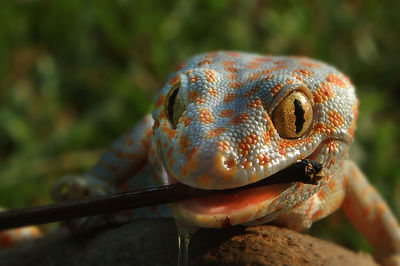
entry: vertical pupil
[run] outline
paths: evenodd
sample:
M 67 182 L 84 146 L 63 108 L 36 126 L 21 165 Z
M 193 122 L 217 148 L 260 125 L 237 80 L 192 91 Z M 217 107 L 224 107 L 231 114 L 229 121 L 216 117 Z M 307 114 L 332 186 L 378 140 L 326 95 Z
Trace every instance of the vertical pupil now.
M 303 128 L 303 126 L 305 122 L 304 116 L 305 112 L 300 101 L 297 99 L 295 99 L 294 102 L 294 108 L 295 106 L 294 114 L 296 118 L 295 122 L 296 130 L 296 134 L 300 133 Z
M 175 121 L 173 121 L 174 107 L 177 95 L 179 91 L 179 87 L 173 91 L 168 100 L 168 111 L 167 109 L 169 119 L 172 124 L 174 125 L 175 123 Z

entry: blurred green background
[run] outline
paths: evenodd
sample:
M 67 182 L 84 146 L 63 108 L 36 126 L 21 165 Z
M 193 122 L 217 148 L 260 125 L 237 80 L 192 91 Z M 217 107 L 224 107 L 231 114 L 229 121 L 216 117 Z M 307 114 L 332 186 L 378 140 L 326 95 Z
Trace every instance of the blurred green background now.
M 399 120 L 400 116 L 397 94 L 400 84 L 400 24 L 398 20 L 399 1 L 249 1 L 245 0 L 225 1 L 210 0 L 196 1 L 140 1 L 118 0 L 16 1 L 0 1 L 0 205 L 12 208 L 49 203 L 49 186 L 58 178 L 66 174 L 82 173 L 94 163 L 103 149 L 114 139 L 126 131 L 143 115 L 150 111 L 153 97 L 177 64 L 195 53 L 221 49 L 240 50 L 262 53 L 306 55 L 333 64 L 349 75 L 357 88 L 361 105 L 356 140 L 352 148 L 352 156 L 387 200 L 398 218 L 400 214 Z M 342 213 L 338 213 L 329 218 L 315 224 L 309 233 L 322 238 L 330 239 L 353 249 L 370 250 L 368 244 L 349 224 Z

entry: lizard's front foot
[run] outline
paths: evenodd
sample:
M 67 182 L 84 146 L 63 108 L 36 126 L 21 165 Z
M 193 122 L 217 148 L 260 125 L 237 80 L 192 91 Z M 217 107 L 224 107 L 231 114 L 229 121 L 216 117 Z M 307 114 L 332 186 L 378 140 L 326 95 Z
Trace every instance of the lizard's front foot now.
M 88 197 L 92 197 L 105 195 L 115 192 L 109 190 L 107 185 L 102 181 L 89 176 L 66 176 L 54 184 L 51 189 L 51 196 L 55 202 L 60 202 L 70 200 L 76 200 Z M 121 213 L 114 213 L 112 214 L 106 214 L 87 217 L 66 221 L 64 224 L 74 233 L 80 233 L 90 231 L 108 224 L 123 223 L 129 221 L 129 217 Z

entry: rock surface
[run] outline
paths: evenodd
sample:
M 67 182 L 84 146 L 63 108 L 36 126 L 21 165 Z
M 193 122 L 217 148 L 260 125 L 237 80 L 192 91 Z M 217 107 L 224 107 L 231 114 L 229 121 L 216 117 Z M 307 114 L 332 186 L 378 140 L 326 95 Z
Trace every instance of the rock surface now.
M 51 234 L 44 238 L 17 246 L 11 249 L 0 251 L 0 265 L 42 265 L 47 266 L 54 265 L 67 266 L 80 265 L 177 265 L 177 242 L 175 225 L 172 219 L 163 219 L 141 219 L 122 226 L 107 229 L 83 236 L 71 237 L 68 232 L 60 230 Z M 247 227 L 238 226 L 222 229 L 200 229 L 191 238 L 189 254 L 189 265 L 377 265 L 369 255 L 352 252 L 329 242 L 317 239 L 307 235 L 294 232 L 287 229 L 275 227 L 270 225 Z

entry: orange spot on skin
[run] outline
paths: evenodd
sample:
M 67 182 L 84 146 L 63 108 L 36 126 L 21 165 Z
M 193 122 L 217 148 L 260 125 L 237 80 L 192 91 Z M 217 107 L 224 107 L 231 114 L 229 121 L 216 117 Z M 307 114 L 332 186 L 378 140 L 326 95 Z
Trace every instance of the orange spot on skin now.
M 333 158 L 330 162 L 328 166 L 328 169 L 332 167 L 336 162 L 336 158 Z
M 344 176 L 343 183 L 343 187 L 346 188 L 348 183 L 348 176 Z
M 332 153 L 336 150 L 337 146 L 337 142 L 334 140 L 330 140 L 327 144 L 328 148 L 330 153 Z
M 289 145 L 288 141 L 284 140 L 280 140 L 282 141 L 279 141 L 278 150 L 281 155 L 285 155 L 286 153 L 286 149 L 291 146 Z
M 227 55 L 231 57 L 237 58 L 240 57 L 240 53 L 236 52 L 226 52 Z
M 339 87 L 344 88 L 346 87 L 346 85 L 343 81 L 338 75 L 334 74 L 329 74 L 328 76 L 327 74 L 326 80 L 331 83 Z
M 188 153 L 186 157 L 187 161 L 191 161 L 192 157 L 196 154 L 199 148 L 198 146 L 194 146 L 190 152 Z
M 230 87 L 234 89 L 238 89 L 242 87 L 243 86 L 243 82 L 231 82 L 229 85 Z
M 153 135 L 153 131 L 150 129 L 145 132 L 145 136 L 148 138 Z
M 313 62 L 307 61 L 304 61 L 300 62 L 301 65 L 312 68 L 319 68 L 321 67 L 320 64 L 315 63 Z
M 197 76 L 191 76 L 189 80 L 190 80 L 191 83 L 195 83 L 199 80 L 201 79 Z
M 230 122 L 231 125 L 236 125 L 241 123 L 245 123 L 249 118 L 251 116 L 247 113 L 243 113 L 241 114 L 240 114 L 233 118 Z
M 220 117 L 228 118 L 232 116 L 233 115 L 235 111 L 228 109 L 224 109 L 226 110 L 222 110 L 220 113 Z
M 234 65 L 235 63 L 235 61 L 222 61 L 221 64 L 223 67 L 229 67 Z
M 212 182 L 212 178 L 211 178 L 207 176 L 204 176 L 200 177 L 197 179 L 197 183 L 203 186 L 209 186 Z
M 218 149 L 221 150 L 227 151 L 230 150 L 230 146 L 229 142 L 225 140 L 222 140 L 218 142 L 217 145 Z
M 263 134 L 263 136 L 264 144 L 268 144 L 270 140 L 271 137 L 268 131 L 265 131 Z
M 294 82 L 292 79 L 287 79 L 286 82 L 286 84 L 290 85 L 295 83 Z
M 314 126 L 313 131 L 315 133 L 327 133 L 327 129 L 325 125 L 326 124 L 320 123 L 318 123 Z
M 314 221 L 319 219 L 319 217 L 321 217 L 324 213 L 322 209 L 319 210 L 316 211 L 316 213 L 315 211 L 311 217 L 312 220 Z
M 188 164 L 186 164 L 182 167 L 181 172 L 181 173 L 183 177 L 187 177 L 189 173 Z
M 166 97 L 163 93 L 158 99 L 156 103 L 156 107 L 157 109 L 161 107 L 161 105 L 162 107 L 165 101 L 165 97 Z
M 274 64 L 279 65 L 284 64 L 288 61 L 284 60 L 280 60 L 278 61 L 274 61 Z
M 314 203 L 315 197 L 312 197 L 309 204 L 307 209 L 306 212 L 306 216 L 310 216 L 309 215 L 312 209 Z
M 214 71 L 210 70 L 205 70 L 206 78 L 207 81 L 211 83 L 213 83 L 217 81 L 216 75 Z
M 205 99 L 201 97 L 198 97 L 194 100 L 195 104 L 200 105 L 205 104 L 206 103 L 206 99 Z
M 331 98 L 335 96 L 335 95 L 331 88 L 327 83 L 323 82 L 322 82 L 320 87 L 316 89 L 316 90 L 313 94 L 314 102 L 317 103 L 322 103 L 329 100 L 329 98 Z
M 268 81 L 272 79 L 276 78 L 276 75 L 268 75 L 261 80 L 263 82 L 264 82 Z
M 172 87 L 179 83 L 180 80 L 179 75 L 175 75 L 170 81 L 169 83 L 171 86 Z
M 257 108 L 257 106 L 263 106 L 263 102 L 258 98 L 251 100 L 247 105 L 248 108 Z
M 237 74 L 230 74 L 226 76 L 228 77 L 226 78 L 232 79 L 230 80 L 235 80 L 239 77 L 238 76 Z
M 218 91 L 214 88 L 208 88 L 208 91 L 207 89 L 208 94 L 214 97 L 217 97 L 218 95 Z
M 247 169 L 251 168 L 252 164 L 250 161 L 244 161 L 246 162 L 242 162 L 244 163 L 242 164 L 245 169 Z
M 160 124 L 159 120 L 155 120 L 153 126 L 153 131 L 157 129 L 160 125 Z
M 329 113 L 328 114 L 329 120 L 331 122 L 332 126 L 337 127 L 342 126 L 344 122 L 344 119 L 337 111 L 331 110 L 327 112 Z
M 258 158 L 259 165 L 263 166 L 267 165 L 270 161 L 270 159 L 268 155 L 266 154 L 258 154 L 257 158 Z
M 272 60 L 271 58 L 263 57 L 257 57 L 253 59 L 254 61 L 261 62 L 268 62 Z
M 179 140 L 180 147 L 179 152 L 182 154 L 186 153 L 189 146 L 191 142 L 185 135 L 182 135 Z
M 189 99 L 191 102 L 198 97 L 199 93 L 196 91 L 192 90 L 191 92 L 190 90 Z
M 304 83 L 304 82 L 303 78 L 298 75 L 294 74 L 296 75 L 293 75 L 291 76 L 295 78 L 302 83 Z
M 197 146 L 196 146 L 192 148 L 192 149 L 188 154 L 187 152 L 186 157 L 187 163 L 183 166 L 181 171 L 183 176 L 188 176 L 190 172 L 197 169 L 198 165 L 198 160 L 196 157 L 197 152 L 199 147 Z
M 203 60 L 198 63 L 198 67 L 199 65 L 200 67 L 206 65 L 214 63 L 212 62 L 214 61 L 210 59 L 206 59 L 204 60 Z
M 184 125 L 185 127 L 189 126 L 189 124 L 193 121 L 189 118 L 185 118 L 184 121 Z
M 175 158 L 174 160 L 173 158 L 169 160 L 168 165 L 171 169 L 172 168 L 175 162 Z
M 219 136 L 224 132 L 226 131 L 226 128 L 221 128 L 223 127 L 209 130 L 206 136 L 206 138 L 214 138 Z
M 238 145 L 238 152 L 243 155 L 242 156 L 246 157 L 248 155 L 250 150 L 252 149 L 252 145 L 256 145 L 258 142 L 258 136 L 253 133 L 250 133 L 248 136 L 244 137 Z
M 326 196 L 325 192 L 322 190 L 320 190 L 317 195 L 318 195 L 318 196 L 320 200 L 324 200 Z
M 280 65 L 278 66 L 272 67 L 268 69 L 258 72 L 251 74 L 249 78 L 248 77 L 248 81 L 254 81 L 261 77 L 261 76 L 266 75 L 278 70 L 285 69 L 288 67 L 284 65 Z
M 329 183 L 329 185 L 328 185 L 331 190 L 334 190 L 336 187 L 336 182 L 332 179 Z
M 260 68 L 261 64 L 260 62 L 252 62 L 250 61 L 245 67 L 245 68 L 252 69 L 256 69 Z
M 281 90 L 284 85 L 285 84 L 280 83 L 276 85 L 272 88 L 271 92 L 274 96 L 275 95 Z
M 313 76 L 313 72 L 307 69 L 297 69 L 293 71 L 301 75 L 310 77 Z
M 171 139 L 175 137 L 177 133 L 176 130 L 171 129 L 168 127 L 163 125 L 161 128 L 161 131 L 166 134 L 167 134 L 168 139 Z
M 199 110 L 199 121 L 202 123 L 206 124 L 210 124 L 214 123 L 214 116 L 210 110 L 206 108 L 203 108 Z
M 172 153 L 174 149 L 173 146 L 171 146 L 168 151 L 167 153 L 167 157 L 170 158 L 172 158 Z
M 244 95 L 244 97 L 248 98 L 249 97 L 251 96 L 259 90 L 260 86 L 261 85 L 256 85 L 255 87 L 247 91 Z
M 237 97 L 237 94 L 235 93 L 229 93 L 227 94 L 226 94 L 224 98 L 224 102 L 227 103 L 234 101 Z
M 236 67 L 230 66 L 226 66 L 225 65 L 224 70 L 233 74 L 236 74 L 238 70 Z

